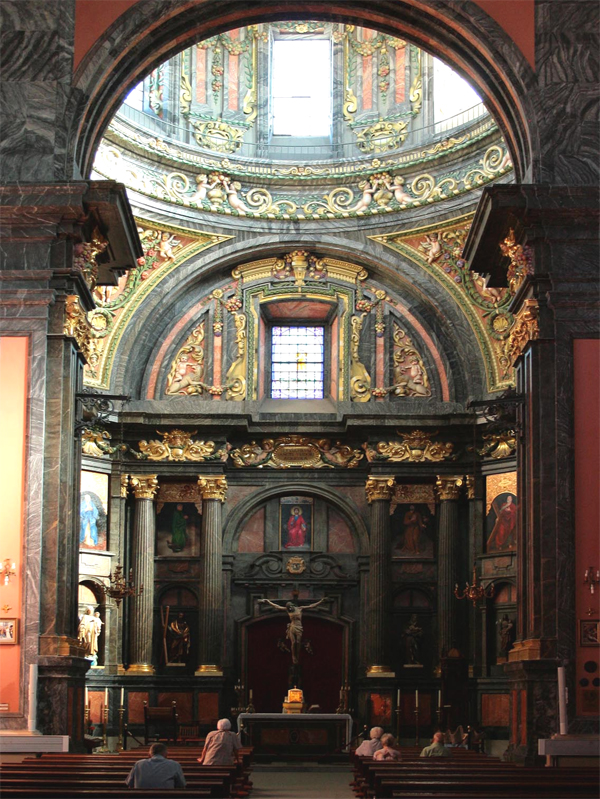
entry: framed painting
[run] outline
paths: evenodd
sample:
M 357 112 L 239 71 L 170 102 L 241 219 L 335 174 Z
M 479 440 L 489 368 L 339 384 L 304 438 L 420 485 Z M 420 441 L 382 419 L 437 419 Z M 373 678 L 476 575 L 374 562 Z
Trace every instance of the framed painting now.
M 435 506 L 430 503 L 398 503 L 391 518 L 392 558 L 397 559 L 420 560 L 433 559 L 434 555 Z
M 385 727 L 390 727 L 392 723 L 392 695 L 388 694 L 370 693 L 370 699 L 371 709 L 370 720 L 370 724 Z
M 199 553 L 199 547 L 201 528 L 201 517 L 196 504 L 191 502 L 165 502 L 160 505 L 156 519 L 156 554 L 160 556 L 183 557 L 197 557 Z
M 18 643 L 18 618 L 6 618 L 0 620 L 0 644 L 14 645 Z
M 106 552 L 107 546 L 107 527 L 108 505 L 109 474 L 82 470 L 80 484 L 80 531 L 79 540 L 80 548 Z
M 313 514 L 313 499 L 309 497 L 292 496 L 281 498 L 280 503 L 279 523 L 280 537 L 280 549 L 293 550 L 310 550 L 312 546 Z
M 516 549 L 516 529 L 518 509 L 516 477 L 516 472 L 511 472 L 487 476 L 486 481 L 486 553 L 509 551 Z
M 600 647 L 600 620 L 580 620 L 580 645 L 583 647 Z

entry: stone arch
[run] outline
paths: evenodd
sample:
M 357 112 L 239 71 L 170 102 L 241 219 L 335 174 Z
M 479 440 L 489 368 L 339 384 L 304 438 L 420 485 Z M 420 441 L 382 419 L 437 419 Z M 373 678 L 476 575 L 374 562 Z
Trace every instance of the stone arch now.
M 431 336 L 442 359 L 445 373 L 450 384 L 449 400 L 464 401 L 467 396 L 486 393 L 486 377 L 483 356 L 464 311 L 450 294 L 418 266 L 387 249 L 370 242 L 367 246 L 347 237 L 341 240 L 307 231 L 307 235 L 281 234 L 274 243 L 272 236 L 266 234 L 253 239 L 251 251 L 245 241 L 232 241 L 194 257 L 174 269 L 160 284 L 160 291 L 151 292 L 135 312 L 136 336 L 121 336 L 111 379 L 111 389 L 118 392 L 126 385 L 128 392 L 146 399 L 159 398 L 151 387 L 151 379 L 163 360 L 175 352 L 176 346 L 181 337 L 173 342 L 171 352 L 164 352 L 165 341 L 179 318 L 190 311 L 196 301 L 216 287 L 218 276 L 230 275 L 232 269 L 239 264 L 281 253 L 283 249 L 314 248 L 324 255 L 339 257 L 365 267 L 373 277 L 384 285 L 393 285 L 410 303 L 410 311 Z
M 329 503 L 344 516 L 348 519 L 353 536 L 357 545 L 355 555 L 366 555 L 369 551 L 369 537 L 366 524 L 359 512 L 354 508 L 335 491 L 325 486 L 320 486 L 299 479 L 279 486 L 272 486 L 261 489 L 243 499 L 226 517 L 223 527 L 223 552 L 232 552 L 244 520 L 248 518 L 262 505 L 271 499 L 292 493 L 304 494 L 321 498 Z
M 67 115 L 68 150 L 73 160 L 77 177 L 89 175 L 95 151 L 105 128 L 128 91 L 158 64 L 195 42 L 229 29 L 260 22 L 282 19 L 324 19 L 364 25 L 407 39 L 447 61 L 460 73 L 473 83 L 499 124 L 509 146 L 518 181 L 532 178 L 538 153 L 537 116 L 530 95 L 535 79 L 532 69 L 510 36 L 472 0 L 458 0 L 451 5 L 442 5 L 436 0 L 372 0 L 367 4 L 354 0 L 316 0 L 298 3 L 284 11 L 278 0 L 261 0 L 249 6 L 240 0 L 188 0 L 184 2 L 169 0 L 141 1 L 121 15 L 104 33 L 79 65 Z

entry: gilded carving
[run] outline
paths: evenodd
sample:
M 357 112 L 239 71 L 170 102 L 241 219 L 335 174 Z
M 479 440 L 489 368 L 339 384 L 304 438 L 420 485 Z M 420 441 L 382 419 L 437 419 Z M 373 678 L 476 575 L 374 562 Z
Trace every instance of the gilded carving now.
M 436 498 L 435 487 L 431 484 L 395 484 L 390 507 L 390 515 L 393 515 L 395 509 L 398 504 L 428 504 L 432 516 L 435 512 L 435 504 Z
M 178 429 L 174 429 L 169 432 L 156 431 L 162 436 L 163 441 L 153 440 L 149 442 L 143 440 L 138 443 L 141 458 L 156 461 L 187 461 L 200 462 L 208 460 L 220 460 L 225 461 L 227 457 L 227 446 L 217 451 L 213 442 L 196 441 L 191 438 L 197 431 L 188 432 Z
M 193 503 L 200 514 L 202 513 L 202 495 L 201 490 L 197 483 L 163 483 L 160 487 L 156 498 L 157 504 L 156 509 L 159 514 L 165 503 Z
M 168 376 L 165 393 L 171 395 L 179 394 L 186 395 L 202 394 L 206 387 L 202 380 L 204 376 L 204 347 L 205 329 L 204 320 L 196 326 L 184 344 L 177 353 Z
M 455 501 L 459 499 L 461 490 L 464 484 L 465 480 L 463 476 L 449 475 L 437 476 L 436 486 L 438 497 L 440 501 L 447 501 L 451 500 Z
M 100 233 L 98 229 L 94 229 L 91 242 L 83 242 L 74 245 L 74 255 L 73 262 L 74 268 L 81 272 L 88 287 L 93 291 L 96 286 L 98 267 L 96 257 L 106 249 L 108 245 L 108 240 Z
M 351 321 L 350 356 L 350 395 L 352 400 L 358 402 L 368 402 L 371 397 L 371 378 L 364 364 L 360 361 L 359 354 L 360 337 L 364 319 L 366 312 L 359 315 L 352 316 Z
M 120 498 L 127 498 L 128 494 L 129 482 L 129 475 L 125 474 L 121 474 L 120 479 Z
M 148 499 L 153 500 L 159 487 L 156 473 L 155 475 L 130 475 L 129 480 L 136 499 Z
M 393 337 L 394 346 L 393 351 L 393 374 L 394 384 L 391 389 L 392 393 L 397 396 L 431 396 L 431 390 L 426 370 L 422 358 L 413 345 L 411 340 L 406 333 L 399 325 L 395 323 Z
M 382 461 L 397 462 L 439 462 L 452 458 L 453 444 L 449 442 L 434 442 L 430 439 L 436 434 L 420 430 L 416 430 L 409 433 L 398 432 L 403 437 L 403 442 L 380 442 L 373 448 L 367 443 L 363 444 L 368 462 Z
M 65 336 L 75 339 L 84 358 L 87 362 L 90 355 L 90 349 L 91 329 L 85 313 L 81 307 L 79 295 L 69 295 L 65 298 L 63 331 Z
M 302 574 L 306 569 L 306 564 L 303 558 L 299 556 L 294 556 L 289 558 L 286 564 L 286 571 L 291 574 L 295 575 Z
M 483 435 L 482 438 L 486 442 L 478 452 L 482 456 L 494 459 L 500 459 L 510 457 L 516 452 L 517 444 L 516 434 L 514 430 L 506 430 L 496 434 Z
M 100 457 L 111 454 L 116 451 L 117 448 L 110 445 L 111 436 L 109 432 L 100 428 L 87 428 L 82 431 L 82 452 L 87 455 L 95 457 Z
M 266 467 L 279 469 L 298 468 L 355 468 L 364 456 L 362 452 L 338 441 L 333 444 L 329 439 L 316 439 L 295 435 L 291 435 L 275 439 L 265 439 L 260 446 L 254 441 L 231 451 L 231 458 L 237 468 L 252 466 L 260 468 Z
M 510 261 L 507 273 L 508 284 L 511 295 L 514 296 L 528 275 L 533 274 L 533 267 L 531 250 L 527 245 L 523 246 L 516 242 L 513 229 L 510 229 L 509 234 L 500 244 L 500 248 L 504 256 L 508 257 Z
M 228 387 L 226 396 L 226 400 L 241 401 L 246 398 L 247 370 L 246 350 L 247 348 L 247 334 L 246 325 L 247 319 L 245 313 L 239 313 L 234 311 L 234 316 L 236 331 L 237 357 L 230 367 L 227 373 L 226 382 Z
M 465 481 L 467 496 L 468 499 L 471 500 L 475 499 L 475 479 L 474 475 L 468 475 L 465 477 Z
M 506 354 L 513 366 L 523 352 L 529 342 L 538 338 L 539 334 L 539 307 L 536 299 L 532 298 L 525 300 L 521 308 L 515 318 L 515 322 L 509 333 L 506 349 Z
M 195 139 L 200 146 L 222 153 L 230 154 L 238 150 L 243 142 L 244 134 L 244 130 L 230 125 L 222 120 L 201 121 L 195 120 L 193 122 L 194 133 L 193 134 Z
M 391 501 L 393 494 L 393 489 L 395 485 L 395 478 L 392 476 L 370 476 L 367 480 L 365 488 L 367 500 L 369 504 L 376 500 Z
M 205 477 L 199 476 L 198 482 L 203 500 L 217 500 L 223 503 L 226 499 L 227 491 L 228 487 L 226 478 L 222 476 L 214 477 Z
M 379 121 L 367 127 L 360 130 L 355 130 L 357 145 L 361 152 L 366 153 L 380 153 L 391 150 L 397 149 L 404 141 L 408 134 L 408 123 L 401 121 L 394 121 L 379 120 Z

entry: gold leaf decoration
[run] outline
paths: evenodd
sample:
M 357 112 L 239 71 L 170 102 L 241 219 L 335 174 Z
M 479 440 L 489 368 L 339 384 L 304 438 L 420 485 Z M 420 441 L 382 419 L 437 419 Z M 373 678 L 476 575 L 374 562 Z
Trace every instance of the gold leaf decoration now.
M 409 433 L 400 432 L 403 442 L 380 442 L 373 448 L 368 443 L 363 444 L 368 462 L 384 461 L 393 462 L 440 462 L 452 457 L 453 443 L 434 442 L 430 439 L 436 434 L 420 430 L 416 430 Z

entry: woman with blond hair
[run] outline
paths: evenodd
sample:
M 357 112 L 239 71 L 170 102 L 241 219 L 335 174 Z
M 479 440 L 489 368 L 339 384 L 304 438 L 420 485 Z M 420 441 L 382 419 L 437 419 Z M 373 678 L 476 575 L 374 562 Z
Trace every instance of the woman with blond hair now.
M 370 731 L 370 736 L 369 740 L 364 740 L 355 751 L 355 755 L 373 757 L 375 753 L 382 748 L 381 740 L 380 739 L 384 732 L 382 727 L 373 727 Z
M 391 734 L 386 734 L 381 737 L 382 748 L 373 755 L 373 760 L 401 760 L 401 756 L 400 752 L 396 747 L 396 742 L 394 738 Z

